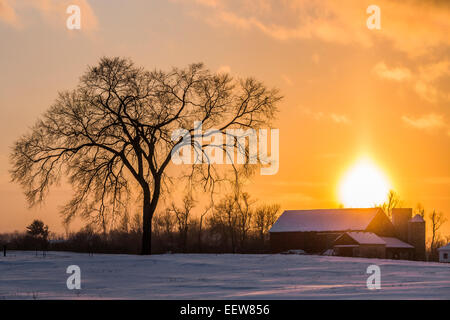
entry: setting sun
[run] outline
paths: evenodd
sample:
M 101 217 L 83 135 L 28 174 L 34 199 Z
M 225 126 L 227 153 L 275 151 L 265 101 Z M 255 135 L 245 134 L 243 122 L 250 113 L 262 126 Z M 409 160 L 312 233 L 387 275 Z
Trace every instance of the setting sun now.
M 387 179 L 380 169 L 369 160 L 367 159 L 362 159 L 351 168 L 344 176 L 341 181 L 339 188 L 339 199 L 345 207 L 361 208 L 374 206 L 385 202 L 388 193 L 391 187 Z

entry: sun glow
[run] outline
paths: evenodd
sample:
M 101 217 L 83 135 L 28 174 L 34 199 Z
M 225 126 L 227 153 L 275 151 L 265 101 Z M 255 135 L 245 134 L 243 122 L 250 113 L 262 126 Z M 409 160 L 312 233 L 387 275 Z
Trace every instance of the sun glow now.
M 372 207 L 384 203 L 391 188 L 390 184 L 384 174 L 368 159 L 362 159 L 345 174 L 341 181 L 339 188 L 339 198 L 345 207 L 356 208 L 361 208 Z

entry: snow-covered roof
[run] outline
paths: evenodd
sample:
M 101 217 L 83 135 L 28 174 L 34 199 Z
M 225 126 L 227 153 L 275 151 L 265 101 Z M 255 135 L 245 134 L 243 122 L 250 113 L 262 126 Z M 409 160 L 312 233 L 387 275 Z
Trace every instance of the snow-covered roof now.
M 411 245 L 396 238 L 390 237 L 379 237 L 386 243 L 386 247 L 389 248 L 413 248 L 415 247 Z
M 380 237 L 375 234 L 371 232 L 347 232 L 346 234 L 348 235 L 353 239 L 360 244 L 377 244 L 384 245 L 385 243 Z
M 387 248 L 414 248 L 413 246 L 400 240 L 396 238 L 390 237 L 382 237 L 375 234 L 371 232 L 346 232 L 345 234 L 349 236 L 359 244 L 383 245 Z M 343 245 L 334 245 L 337 247 Z
M 450 243 L 445 246 L 438 248 L 438 251 L 443 250 L 449 250 L 450 252 Z
M 417 214 L 409 221 L 412 222 L 424 222 L 424 220 L 422 216 L 418 214 Z
M 329 209 L 307 210 L 288 210 L 283 212 L 283 213 L 268 232 L 290 232 L 327 231 L 362 231 L 366 229 L 380 209 L 376 208 L 368 208 L 356 209 L 353 208 L 349 209 Z

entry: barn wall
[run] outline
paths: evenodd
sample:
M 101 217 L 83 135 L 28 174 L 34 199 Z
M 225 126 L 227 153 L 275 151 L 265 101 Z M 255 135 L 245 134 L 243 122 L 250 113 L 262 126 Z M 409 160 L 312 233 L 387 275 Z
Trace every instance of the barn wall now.
M 388 237 L 395 237 L 395 230 L 393 225 L 389 218 L 386 216 L 384 212 L 380 209 L 380 210 L 373 219 L 365 231 L 370 232 L 372 232 L 379 236 Z
M 359 252 L 359 248 L 357 247 L 334 247 L 334 254 L 338 256 L 351 257 L 357 257 Z
M 357 247 L 335 247 L 334 250 L 336 255 L 341 256 L 354 257 L 377 258 L 386 258 L 386 250 L 385 245 L 380 245 L 366 244 L 364 245 L 360 245 Z
M 386 249 L 385 245 L 374 245 L 370 244 L 372 245 L 360 245 L 359 248 L 359 257 L 374 258 L 382 258 L 382 259 L 386 257 Z
M 332 244 L 341 233 L 329 232 L 320 232 L 322 233 L 314 232 L 271 232 L 270 235 L 270 240 L 271 250 L 273 253 L 277 253 L 285 251 L 292 249 L 299 249 L 303 250 L 308 253 L 321 253 L 327 249 L 332 248 Z
M 412 260 L 414 257 L 414 249 L 410 248 L 386 248 L 386 258 L 389 259 Z

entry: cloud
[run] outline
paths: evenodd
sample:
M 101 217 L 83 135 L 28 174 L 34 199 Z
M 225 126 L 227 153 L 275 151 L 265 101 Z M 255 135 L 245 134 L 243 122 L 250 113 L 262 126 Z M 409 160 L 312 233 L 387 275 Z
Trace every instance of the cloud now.
M 393 68 L 389 69 L 384 62 L 380 62 L 373 68 L 373 72 L 380 77 L 392 80 L 399 81 L 409 80 L 412 76 L 410 70 L 406 68 Z
M 303 108 L 302 110 L 304 114 L 312 118 L 317 121 L 324 120 L 332 121 L 338 124 L 350 124 L 350 120 L 346 115 L 342 114 L 331 113 L 327 113 L 320 111 L 315 112 L 307 108 Z
M 284 81 L 286 85 L 291 86 L 295 85 L 294 84 L 290 77 L 287 77 L 289 76 L 282 74 L 284 75 L 281 75 L 282 80 Z
M 407 125 L 416 129 L 428 131 L 432 131 L 440 129 L 445 129 L 448 127 L 445 120 L 443 115 L 431 113 L 429 114 L 420 116 L 415 118 L 407 116 L 402 116 L 402 121 L 407 124 Z
M 377 4 L 381 10 L 381 30 L 367 30 L 366 21 L 369 16 L 366 12 L 366 7 L 356 0 L 256 0 L 172 0 L 197 6 L 199 10 L 206 9 L 197 15 L 211 24 L 218 26 L 225 24 L 238 29 L 249 30 L 257 30 L 277 40 L 314 39 L 332 43 L 349 44 L 355 43 L 367 47 L 373 46 L 379 39 L 388 40 L 395 49 L 416 57 L 432 52 L 434 48 L 444 45 L 450 46 L 450 39 L 446 30 L 450 30 L 450 6 L 431 1 L 406 0 L 402 1 L 378 0 Z
M 330 117 L 334 122 L 339 123 L 346 124 L 350 123 L 350 121 L 348 117 L 344 115 L 341 115 L 332 113 L 331 112 Z
M 431 103 L 435 103 L 441 100 L 450 100 L 450 94 L 448 94 L 446 90 L 438 88 L 438 82 L 445 77 L 450 77 L 450 63 L 447 59 L 443 61 L 428 63 L 421 66 L 414 72 L 404 67 L 388 67 L 384 62 L 380 62 L 374 66 L 373 71 L 379 78 L 400 82 L 406 82 L 410 84 L 415 92 L 423 99 Z
M 219 67 L 217 71 L 217 73 L 230 73 L 231 71 L 231 67 L 227 65 L 223 65 Z
M 2 21 L 7 24 L 15 26 L 19 26 L 18 18 L 14 9 L 10 2 L 6 0 L 0 0 L 0 21 Z
M 5 0 L 0 0 L 0 20 L 6 23 L 16 27 L 23 25 L 21 17 L 16 14 L 18 7 L 23 8 L 32 8 L 38 11 L 42 16 L 46 22 L 60 26 L 65 29 L 66 25 L 65 22 L 69 16 L 66 12 L 68 5 L 76 5 L 80 7 L 81 15 L 81 31 L 87 31 L 96 30 L 98 27 L 98 20 L 92 8 L 87 0 L 32 0 L 27 1 Z

